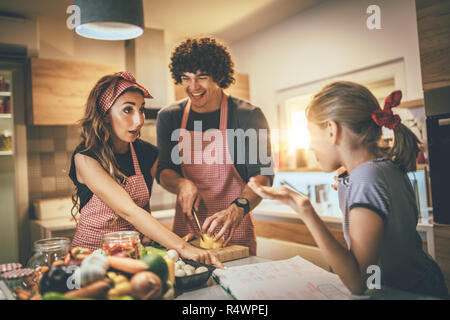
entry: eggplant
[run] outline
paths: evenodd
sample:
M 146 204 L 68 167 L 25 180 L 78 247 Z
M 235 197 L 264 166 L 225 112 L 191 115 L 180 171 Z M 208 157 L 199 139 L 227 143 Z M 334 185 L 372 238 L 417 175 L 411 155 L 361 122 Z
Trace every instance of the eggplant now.
M 45 273 L 40 281 L 39 286 L 39 290 L 42 295 L 48 292 L 55 292 L 64 293 L 70 290 L 68 286 L 68 281 L 69 277 L 73 275 L 73 268 L 70 269 L 63 265 L 52 267 L 49 271 Z

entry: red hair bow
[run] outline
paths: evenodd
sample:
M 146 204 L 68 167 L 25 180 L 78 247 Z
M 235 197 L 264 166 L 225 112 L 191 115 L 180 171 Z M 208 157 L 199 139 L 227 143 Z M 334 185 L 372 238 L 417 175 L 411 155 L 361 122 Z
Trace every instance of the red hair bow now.
M 382 110 L 377 110 L 372 113 L 372 118 L 377 125 L 381 127 L 383 126 L 392 130 L 401 122 L 401 117 L 392 113 L 392 108 L 399 105 L 402 97 L 402 91 L 398 90 L 391 93 L 385 100 L 384 106 Z

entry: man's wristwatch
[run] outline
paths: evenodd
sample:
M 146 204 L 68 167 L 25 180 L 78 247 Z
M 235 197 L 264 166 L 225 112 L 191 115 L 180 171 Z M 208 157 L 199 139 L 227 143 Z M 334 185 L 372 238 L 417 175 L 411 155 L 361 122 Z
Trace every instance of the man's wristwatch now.
M 236 204 L 239 207 L 244 209 L 244 217 L 250 210 L 250 204 L 248 199 L 240 197 L 237 197 L 232 203 L 232 204 Z

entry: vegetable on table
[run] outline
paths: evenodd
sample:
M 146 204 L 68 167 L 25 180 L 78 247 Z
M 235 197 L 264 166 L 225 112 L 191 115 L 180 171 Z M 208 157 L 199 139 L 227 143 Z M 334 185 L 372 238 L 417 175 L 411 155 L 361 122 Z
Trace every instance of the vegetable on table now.
M 104 298 L 111 287 L 111 285 L 110 281 L 106 280 L 99 280 L 79 289 L 78 289 L 65 293 L 65 296 L 71 298 Z
M 131 285 L 132 295 L 138 299 L 143 300 L 153 300 L 161 298 L 163 292 L 163 288 L 161 280 L 156 274 L 150 271 L 144 271 L 136 274 L 132 277 L 131 281 Z
M 80 271 L 81 285 L 84 286 L 93 282 L 103 279 L 108 268 L 108 261 L 106 257 L 99 253 L 93 253 L 84 259 L 81 264 Z
M 57 292 L 46 292 L 42 297 L 43 300 L 93 300 L 89 298 L 71 298 L 61 293 Z
M 165 257 L 168 253 L 168 251 L 163 249 L 152 247 L 154 246 L 146 246 L 148 247 L 144 247 L 142 257 L 148 255 L 160 255 L 161 257 Z
M 158 275 L 162 282 L 162 283 L 166 283 L 167 279 L 168 279 L 169 271 L 168 266 L 164 258 L 158 255 L 147 255 L 142 258 L 141 261 L 145 263 L 148 267 L 147 269 Z
M 125 273 L 134 274 L 138 272 L 148 270 L 148 264 L 143 261 L 130 258 L 119 257 L 113 256 L 108 256 L 107 258 L 109 267 L 113 268 L 117 270 L 125 272 Z

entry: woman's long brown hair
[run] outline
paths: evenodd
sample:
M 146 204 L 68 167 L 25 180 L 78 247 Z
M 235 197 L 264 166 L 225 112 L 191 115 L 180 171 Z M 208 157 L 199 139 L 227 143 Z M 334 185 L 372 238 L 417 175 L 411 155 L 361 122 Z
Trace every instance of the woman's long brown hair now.
M 116 75 L 106 75 L 99 80 L 90 92 L 87 100 L 84 117 L 79 122 L 81 129 L 81 144 L 84 148 L 80 152 L 90 151 L 96 155 L 101 165 L 109 174 L 113 179 L 121 183 L 125 183 L 127 178 L 119 169 L 114 155 L 112 139 L 112 129 L 109 122 L 105 121 L 109 114 L 109 110 L 104 114 L 98 106 L 99 99 L 108 88 L 112 87 L 116 93 L 118 81 L 122 78 Z M 71 212 L 72 217 L 76 220 L 76 217 L 80 209 L 80 205 L 77 185 L 72 195 L 73 206 Z M 135 91 L 143 94 L 137 86 L 126 89 L 121 95 L 130 91 Z

